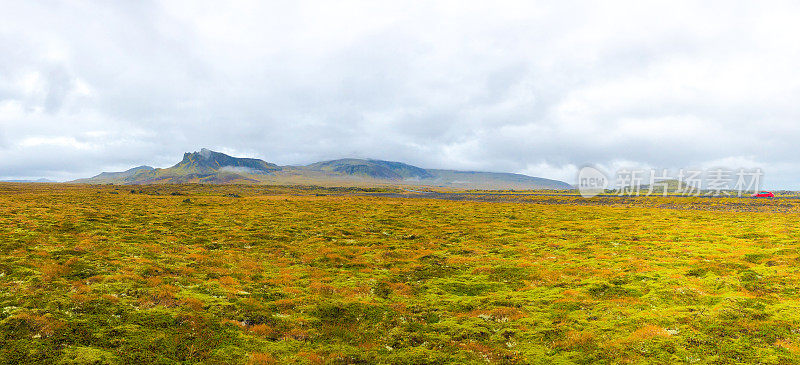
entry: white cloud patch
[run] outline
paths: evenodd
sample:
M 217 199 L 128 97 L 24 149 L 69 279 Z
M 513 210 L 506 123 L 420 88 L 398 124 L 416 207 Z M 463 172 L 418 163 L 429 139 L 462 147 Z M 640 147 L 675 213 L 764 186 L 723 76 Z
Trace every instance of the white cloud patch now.
M 79 141 L 71 137 L 26 137 L 18 143 L 19 147 L 26 148 L 33 148 L 45 146 L 59 147 L 80 150 L 84 150 L 93 148 L 91 144 Z

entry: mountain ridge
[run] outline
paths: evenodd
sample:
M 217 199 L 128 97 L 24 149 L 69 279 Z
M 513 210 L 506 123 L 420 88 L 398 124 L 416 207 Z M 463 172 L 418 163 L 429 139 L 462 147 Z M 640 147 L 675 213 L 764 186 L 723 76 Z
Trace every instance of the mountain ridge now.
M 280 170 L 281 168 L 275 164 L 269 163 L 259 159 L 251 158 L 242 158 L 234 157 L 221 153 L 202 148 L 199 152 L 185 153 L 182 161 L 171 167 L 174 169 L 183 169 L 197 174 L 212 173 L 220 169 L 227 167 L 233 170 L 240 169 L 244 172 L 251 173 L 268 173 L 272 171 Z
M 444 169 L 426 169 L 401 162 L 373 159 L 344 158 L 317 162 L 299 166 L 283 166 L 253 158 L 240 158 L 203 148 L 199 151 L 184 153 L 182 160 L 168 168 L 155 168 L 148 166 L 141 166 L 120 172 L 104 172 L 90 178 L 74 180 L 73 183 L 96 184 L 123 184 L 128 185 L 170 183 L 243 184 L 303 184 L 352 185 L 398 184 L 403 185 L 448 187 L 466 189 L 506 190 L 511 189 L 529 190 L 540 189 L 563 190 L 574 189 L 571 185 L 561 181 L 512 173 L 450 170 Z

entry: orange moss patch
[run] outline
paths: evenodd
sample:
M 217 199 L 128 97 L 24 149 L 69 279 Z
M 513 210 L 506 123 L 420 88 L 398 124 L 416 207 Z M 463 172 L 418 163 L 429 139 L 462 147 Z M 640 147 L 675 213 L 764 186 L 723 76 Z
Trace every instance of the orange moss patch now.
M 270 354 L 265 353 L 252 353 L 248 362 L 249 365 L 257 365 L 276 364 L 280 363 Z
M 785 349 L 796 355 L 800 355 L 800 346 L 788 340 L 784 339 L 780 339 L 775 342 L 776 347 L 777 346 Z
M 646 325 L 639 328 L 633 332 L 629 335 L 628 339 L 634 341 L 639 341 L 648 340 L 657 337 L 671 337 L 670 333 L 664 328 L 659 326 L 653 325 Z
M 249 330 L 257 335 L 264 337 L 266 337 L 270 336 L 274 334 L 274 330 L 271 326 L 264 324 L 257 324 L 249 327 Z
M 202 310 L 205 308 L 205 304 L 202 300 L 195 298 L 184 298 L 182 302 L 187 307 L 193 310 L 198 311 Z
M 325 363 L 325 359 L 317 353 L 304 351 L 301 351 L 296 355 L 300 358 L 306 360 L 309 364 L 318 365 L 323 364 Z
M 223 276 L 218 279 L 218 282 L 222 285 L 228 287 L 236 287 L 239 285 L 239 281 L 236 279 L 230 276 Z
M 587 331 L 580 331 L 572 330 L 568 332 L 563 340 L 555 342 L 554 347 L 562 348 L 567 349 L 578 349 L 587 347 L 594 344 L 595 338 L 593 334 Z

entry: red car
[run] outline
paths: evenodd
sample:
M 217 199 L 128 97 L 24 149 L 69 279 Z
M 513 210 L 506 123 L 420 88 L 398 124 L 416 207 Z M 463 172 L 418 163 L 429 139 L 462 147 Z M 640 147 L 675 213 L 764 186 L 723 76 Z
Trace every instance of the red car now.
M 774 194 L 772 192 L 766 191 L 760 191 L 762 192 L 755 193 L 750 196 L 753 197 L 770 197 L 768 198 L 774 197 Z

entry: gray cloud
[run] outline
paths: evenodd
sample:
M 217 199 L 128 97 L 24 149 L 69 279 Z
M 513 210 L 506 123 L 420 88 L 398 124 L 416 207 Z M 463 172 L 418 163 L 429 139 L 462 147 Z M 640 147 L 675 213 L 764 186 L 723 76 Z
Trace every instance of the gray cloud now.
M 399 160 L 427 167 L 511 171 L 571 181 L 577 168 L 586 163 L 674 168 L 742 164 L 762 167 L 771 186 L 800 189 L 800 164 L 793 146 L 800 136 L 799 78 L 793 76 L 800 57 L 800 27 L 792 16 L 799 6 L 793 3 L 750 4 L 674 2 L 559 3 L 515 2 L 269 2 L 241 3 L 148 1 L 115 3 L 19 2 L 7 5 L 0 17 L 0 146 L 0 178 L 37 178 L 70 179 L 142 164 L 169 166 L 187 152 L 206 147 L 283 164 L 298 164 L 339 157 L 368 157 Z

